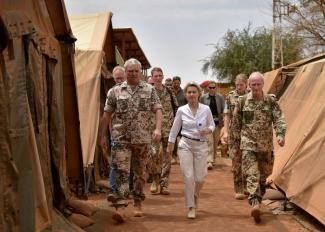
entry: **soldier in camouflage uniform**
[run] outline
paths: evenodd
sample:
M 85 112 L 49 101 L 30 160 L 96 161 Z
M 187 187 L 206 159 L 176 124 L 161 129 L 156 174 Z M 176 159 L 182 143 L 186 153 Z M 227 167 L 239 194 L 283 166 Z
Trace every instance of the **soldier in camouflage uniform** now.
M 237 74 L 235 81 L 236 90 L 229 92 L 226 98 L 226 102 L 224 112 L 224 130 L 223 139 L 228 145 L 229 150 L 229 154 L 232 160 L 232 169 L 234 182 L 235 198 L 236 199 L 240 200 L 245 198 L 244 190 L 246 189 L 244 179 L 242 173 L 242 154 L 240 150 L 235 148 L 240 146 L 234 145 L 233 136 L 233 127 L 232 120 L 233 112 L 235 104 L 238 100 L 239 96 L 243 95 L 248 93 L 247 89 L 247 76 L 244 74 Z
M 272 172 L 274 158 L 273 153 L 273 137 L 272 124 L 276 133 L 277 142 L 280 146 L 284 146 L 285 142 L 285 137 L 286 125 L 283 114 L 278 104 L 274 95 L 268 94 L 264 94 L 262 89 L 264 84 L 263 74 L 254 71 L 249 78 L 249 84 L 251 92 L 239 98 L 235 105 L 233 117 L 233 128 L 234 143 L 241 146 L 236 148 L 242 150 L 242 169 L 243 173 L 246 177 L 247 185 L 247 190 L 249 193 L 248 201 L 252 208 L 251 215 L 257 223 L 260 222 L 260 204 L 265 191 L 266 179 Z
M 116 211 L 113 215 L 113 219 L 119 222 L 124 222 L 126 218 L 125 213 L 125 208 L 127 205 L 127 198 L 129 191 L 128 177 L 130 169 L 130 165 L 132 165 L 134 176 L 133 180 L 134 186 L 133 196 L 134 200 L 135 216 L 140 217 L 143 215 L 141 207 L 141 203 L 145 197 L 143 189 L 145 182 L 145 168 L 147 160 L 147 155 L 149 151 L 151 140 L 158 141 L 161 139 L 161 126 L 162 114 L 160 101 L 153 86 L 141 81 L 141 64 L 138 60 L 131 58 L 125 62 L 126 81 L 121 84 L 114 87 L 108 92 L 101 125 L 101 144 L 105 146 L 105 137 L 103 136 L 108 125 L 112 125 L 111 136 L 113 144 L 112 149 L 112 163 L 115 167 L 117 171 L 116 184 L 116 201 L 113 202 L 113 206 L 116 207 Z M 153 133 L 150 129 L 150 120 L 152 115 L 154 111 L 156 120 L 156 127 Z
M 150 171 L 153 176 L 153 181 L 150 189 L 151 193 L 156 194 L 158 191 L 158 186 L 160 186 L 160 193 L 164 195 L 169 195 L 168 184 L 169 177 L 171 168 L 171 164 L 172 154 L 166 152 L 168 141 L 169 133 L 173 123 L 174 118 L 178 105 L 176 97 L 172 91 L 168 88 L 162 84 L 163 78 L 164 78 L 162 69 L 158 67 L 154 67 L 151 71 L 152 78 L 154 82 L 155 88 L 159 98 L 162 105 L 162 112 L 163 116 L 162 123 L 162 132 L 161 149 L 159 149 L 159 145 L 153 143 L 153 148 L 154 152 L 149 162 L 149 166 L 151 166 Z

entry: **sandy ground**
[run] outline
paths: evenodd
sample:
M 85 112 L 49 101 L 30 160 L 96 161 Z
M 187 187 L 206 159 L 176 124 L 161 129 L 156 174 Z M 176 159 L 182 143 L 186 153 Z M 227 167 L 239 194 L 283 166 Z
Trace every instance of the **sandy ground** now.
M 139 232 L 166 232 L 170 231 L 185 232 L 198 232 L 202 231 L 217 232 L 256 231 L 275 232 L 298 231 L 296 232 L 313 231 L 321 231 L 307 228 L 294 217 L 286 214 L 274 215 L 268 206 L 263 205 L 262 223 L 256 225 L 250 215 L 250 209 L 247 200 L 234 200 L 232 176 L 230 165 L 231 160 L 224 158 L 217 158 L 217 164 L 213 170 L 209 171 L 206 182 L 199 200 L 199 205 L 196 219 L 186 219 L 187 211 L 184 205 L 183 185 L 181 173 L 178 165 L 173 165 L 170 180 L 170 188 L 171 195 L 166 196 L 162 195 L 150 195 L 148 183 L 145 189 L 146 195 L 146 199 L 143 204 L 144 217 L 140 218 L 133 217 L 133 207 L 131 203 L 128 207 L 128 219 L 126 223 L 120 224 L 116 224 L 111 218 L 114 209 L 107 203 L 105 194 L 90 197 L 89 201 L 101 209 L 91 217 L 97 223 L 84 229 L 89 232 L 122 232 L 126 231 Z

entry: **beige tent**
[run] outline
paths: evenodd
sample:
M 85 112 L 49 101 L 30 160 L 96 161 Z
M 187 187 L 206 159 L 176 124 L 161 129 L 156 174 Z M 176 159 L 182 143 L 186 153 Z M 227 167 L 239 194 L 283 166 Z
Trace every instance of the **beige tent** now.
M 9 33 L 8 45 L 0 54 L 1 59 L 0 94 L 1 109 L 0 138 L 1 143 L 0 176 L 0 231 L 40 231 L 46 228 L 56 229 L 55 221 L 62 216 L 54 208 L 62 210 L 69 196 L 67 182 L 65 156 L 76 155 L 71 153 L 71 145 L 65 146 L 65 123 L 70 121 L 66 119 L 63 105 L 64 99 L 64 88 L 63 77 L 70 80 L 74 83 L 73 66 L 68 62 L 62 63 L 62 60 L 71 61 L 71 53 L 74 41 L 67 18 L 64 3 L 60 1 L 28 0 L 1 0 L 1 16 Z M 76 227 L 63 220 L 65 231 L 79 231 Z M 70 112 L 72 117 L 78 113 L 77 108 L 71 107 Z M 71 139 L 76 144 L 80 143 L 80 138 L 76 132 L 76 137 Z M 76 98 L 71 92 L 70 102 Z
M 97 129 L 99 124 L 100 114 L 101 80 L 103 65 L 105 70 L 115 65 L 115 51 L 113 43 L 111 39 L 112 33 L 111 19 L 112 15 L 111 13 L 103 13 L 101 14 L 74 16 L 70 17 L 70 21 L 73 32 L 77 39 L 76 44 L 75 59 L 78 101 L 80 120 L 80 126 L 83 156 L 83 164 L 85 168 L 92 164 L 93 164 L 97 141 Z
M 284 112 L 288 126 L 286 137 L 286 145 L 282 148 L 275 146 L 275 150 L 276 158 L 273 173 L 270 177 L 278 187 L 284 191 L 289 200 L 302 208 L 320 221 L 325 225 L 325 203 L 324 199 L 325 193 L 325 155 L 325 105 L 324 101 L 325 97 L 325 58 L 316 62 L 307 64 L 299 68 L 297 73 L 279 101 L 280 105 Z
M 299 61 L 280 68 L 275 70 L 273 70 L 264 74 L 265 82 L 263 90 L 268 93 L 270 93 L 275 94 L 279 99 L 289 85 L 296 74 L 299 68 L 303 65 L 321 60 L 325 57 L 325 54 L 323 53 L 310 58 L 307 58 Z

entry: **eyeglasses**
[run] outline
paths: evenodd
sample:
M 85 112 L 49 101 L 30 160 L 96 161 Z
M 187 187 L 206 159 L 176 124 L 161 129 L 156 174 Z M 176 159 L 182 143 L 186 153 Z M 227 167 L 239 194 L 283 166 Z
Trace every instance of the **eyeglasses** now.
M 209 89 L 215 89 L 217 87 L 209 87 Z

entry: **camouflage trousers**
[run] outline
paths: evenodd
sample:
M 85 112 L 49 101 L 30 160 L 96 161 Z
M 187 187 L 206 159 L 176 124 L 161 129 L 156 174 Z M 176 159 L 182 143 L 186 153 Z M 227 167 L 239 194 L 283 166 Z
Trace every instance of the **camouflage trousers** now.
M 164 138 L 162 138 L 161 143 L 157 144 L 158 143 L 153 143 L 152 145 L 150 155 L 149 153 L 148 168 L 149 172 L 153 175 L 154 179 L 155 182 L 160 184 L 160 186 L 164 187 L 168 187 L 169 182 L 169 178 L 171 167 L 171 160 L 172 156 L 171 154 L 166 152 L 167 147 L 168 143 L 168 137 Z
M 148 172 L 153 175 L 159 174 L 159 176 L 161 172 L 162 154 L 162 147 L 160 142 L 158 143 L 152 142 L 148 155 L 147 168 Z
M 242 154 L 241 150 L 237 149 L 235 149 L 231 146 L 229 149 L 230 156 L 232 160 L 232 168 L 234 185 L 234 189 L 235 193 L 244 193 L 244 192 L 246 188 L 246 182 L 244 177 L 242 173 Z
M 273 166 L 274 160 L 273 151 L 263 152 L 257 152 L 246 150 L 242 150 L 242 169 L 243 173 L 246 177 L 247 186 L 247 190 L 249 194 L 248 200 L 250 205 L 261 204 L 262 198 L 265 193 L 265 186 L 267 177 L 272 173 Z
M 148 144 L 131 144 L 115 143 L 112 147 L 112 164 L 116 170 L 116 200 L 113 204 L 113 206 L 117 207 L 121 205 L 127 205 L 127 198 L 130 193 L 129 190 L 129 185 L 128 178 L 131 165 L 134 175 L 133 180 L 133 184 L 134 188 L 133 193 L 134 202 L 139 203 L 145 199 L 145 195 L 143 190 L 145 183 L 145 176 L 147 157 L 150 145 Z

